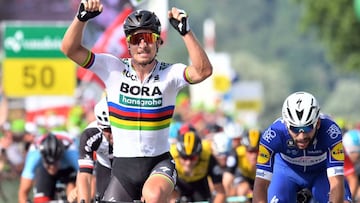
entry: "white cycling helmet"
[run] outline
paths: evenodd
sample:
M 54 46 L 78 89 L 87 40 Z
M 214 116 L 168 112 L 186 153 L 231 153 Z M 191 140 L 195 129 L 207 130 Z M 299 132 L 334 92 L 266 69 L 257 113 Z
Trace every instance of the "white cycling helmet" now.
M 220 132 L 213 134 L 212 141 L 212 149 L 214 154 L 217 155 L 225 154 L 229 152 L 231 148 L 231 141 L 229 137 L 223 132 Z
M 98 124 L 101 128 L 108 128 L 110 127 L 109 114 L 107 102 L 106 97 L 104 97 L 95 105 L 94 109 L 94 113 Z
M 286 124 L 291 126 L 298 127 L 308 126 L 314 124 L 318 120 L 320 112 L 320 107 L 316 99 L 312 94 L 305 92 L 295 92 L 286 98 L 283 104 L 282 111 L 282 117 Z
M 224 133 L 231 139 L 240 138 L 242 137 L 244 132 L 244 128 L 239 124 L 233 121 L 231 122 L 230 122 L 226 124 L 225 123 L 224 129 Z
M 360 153 L 360 131 L 356 129 L 354 129 L 347 131 L 343 136 L 343 141 L 342 139 L 343 145 L 343 146 L 347 154 L 353 153 L 355 152 Z

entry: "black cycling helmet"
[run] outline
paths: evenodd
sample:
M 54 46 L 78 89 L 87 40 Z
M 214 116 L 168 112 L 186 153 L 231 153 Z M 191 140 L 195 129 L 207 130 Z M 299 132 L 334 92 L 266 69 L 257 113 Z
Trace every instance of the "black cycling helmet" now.
M 65 148 L 61 140 L 58 139 L 54 134 L 50 133 L 41 141 L 39 148 L 42 156 L 43 161 L 48 164 L 53 164 L 59 160 L 62 156 L 64 152 Z
M 193 126 L 188 124 L 184 124 L 178 131 L 177 144 L 176 146 L 180 156 L 187 157 L 196 156 L 200 154 L 202 150 L 201 138 L 198 135 L 196 130 Z
M 126 36 L 127 36 L 139 29 L 147 29 L 152 31 L 155 33 L 160 35 L 161 29 L 161 25 L 160 21 L 153 11 L 152 12 L 145 10 L 137 10 L 133 12 L 132 12 L 127 18 L 124 23 L 124 31 Z

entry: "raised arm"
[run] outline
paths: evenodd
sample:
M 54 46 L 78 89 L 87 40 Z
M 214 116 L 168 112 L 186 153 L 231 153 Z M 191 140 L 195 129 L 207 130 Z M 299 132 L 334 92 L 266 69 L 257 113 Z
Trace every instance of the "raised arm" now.
M 82 40 L 84 29 L 88 20 L 95 17 L 101 13 L 103 9 L 103 7 L 99 0 L 83 0 L 80 4 L 79 10 L 77 16 L 75 17 L 65 33 L 61 46 L 61 51 L 68 57 L 76 63 L 81 66 L 86 63 L 89 56 L 90 51 L 82 45 Z
M 191 65 L 186 68 L 186 76 L 189 81 L 194 84 L 200 82 L 204 80 L 212 74 L 213 67 L 210 62 L 206 53 L 200 44 L 195 35 L 191 30 L 189 26 L 188 19 L 186 12 L 180 9 L 173 7 L 168 13 L 169 20 L 171 25 L 181 34 L 188 52 L 191 61 Z
M 188 50 L 190 59 L 192 63 L 191 65 L 187 67 L 187 73 L 193 84 L 194 83 L 198 83 L 204 80 L 212 74 L 212 66 L 205 52 L 195 37 L 195 35 L 190 31 L 189 33 L 184 36 L 183 37 L 186 46 Z

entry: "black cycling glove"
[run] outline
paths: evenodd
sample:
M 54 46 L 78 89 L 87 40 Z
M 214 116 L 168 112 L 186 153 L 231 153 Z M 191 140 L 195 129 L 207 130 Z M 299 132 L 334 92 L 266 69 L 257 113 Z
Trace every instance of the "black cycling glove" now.
M 80 21 L 85 22 L 89 20 L 90 19 L 95 17 L 101 13 L 100 11 L 93 11 L 95 12 L 86 11 L 83 3 L 80 3 L 80 4 L 77 17 Z
M 190 30 L 189 22 L 188 21 L 188 17 L 185 11 L 181 10 L 180 11 L 180 15 L 184 15 L 185 16 L 181 18 L 181 21 L 178 20 L 174 18 L 170 18 L 169 20 L 171 25 L 183 36 L 189 32 Z

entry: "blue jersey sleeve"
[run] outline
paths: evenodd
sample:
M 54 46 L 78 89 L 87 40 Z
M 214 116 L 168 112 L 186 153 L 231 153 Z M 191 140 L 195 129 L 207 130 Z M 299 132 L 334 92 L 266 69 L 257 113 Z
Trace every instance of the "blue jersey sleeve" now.
M 63 158 L 64 163 L 65 161 L 64 165 L 69 166 L 73 168 L 77 171 L 79 168 L 78 163 L 79 153 L 77 149 L 73 148 L 69 148 L 69 149 L 65 151 Z
M 29 150 L 26 156 L 26 159 L 23 171 L 22 172 L 21 177 L 25 178 L 32 179 L 34 178 L 36 169 L 41 163 L 41 155 L 39 151 L 34 149 L 35 150 Z
M 268 128 L 264 131 L 260 139 L 259 148 L 259 152 L 257 160 L 257 169 L 256 176 L 259 177 L 269 180 L 271 180 L 274 164 L 275 154 L 281 151 L 281 150 L 284 145 L 282 142 L 281 136 L 282 136 L 284 130 L 286 130 L 281 120 L 277 120 Z
M 321 122 L 322 127 L 320 133 L 324 135 L 324 141 L 325 139 L 328 147 L 327 169 L 327 172 L 328 176 L 343 175 L 344 175 L 344 170 L 343 168 L 345 156 L 342 141 L 342 134 L 341 130 L 337 124 L 333 121 L 330 119 L 322 119 Z

